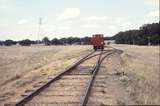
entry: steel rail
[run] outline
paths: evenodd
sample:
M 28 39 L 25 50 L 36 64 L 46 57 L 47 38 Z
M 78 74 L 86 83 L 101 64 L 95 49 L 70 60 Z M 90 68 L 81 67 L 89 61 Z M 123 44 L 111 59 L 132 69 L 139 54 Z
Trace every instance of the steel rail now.
M 93 55 L 86 58 L 86 60 L 90 59 L 91 58 L 101 54 L 102 53 L 98 53 L 98 54 Z M 114 50 L 105 50 L 105 51 L 104 53 L 104 49 L 102 54 L 108 53 L 109 52 Z
M 86 89 L 86 91 L 81 103 L 80 106 L 86 106 L 86 105 L 88 101 L 89 96 L 91 91 L 91 88 L 92 86 L 96 75 L 99 70 L 101 64 L 106 57 L 114 53 L 116 50 L 114 50 L 108 53 L 101 59 L 101 57 L 103 53 L 103 51 L 97 62 L 96 66 L 94 68 L 92 76 L 90 79 L 90 80 Z
M 13 105 L 16 106 L 22 106 L 29 101 L 35 96 L 37 95 L 46 88 L 50 86 L 49 85 L 55 81 L 56 80 L 60 78 L 61 76 L 70 71 L 77 67 L 78 65 L 84 62 L 87 58 L 88 57 L 94 53 L 96 51 L 94 51 L 90 53 L 81 59 L 76 63 L 63 72 L 62 72 L 59 74 L 55 76 L 55 77 L 45 84 L 30 94 L 23 98 L 15 104 Z
M 16 106 L 22 106 L 29 101 L 35 96 L 37 95 L 46 88 L 49 87 L 50 84 L 54 82 L 54 81 L 58 79 L 63 75 L 68 72 L 72 70 L 85 61 L 89 59 L 98 55 L 101 55 L 109 52 L 113 50 L 103 50 L 106 52 L 102 52 L 94 55 L 91 55 L 96 52 L 94 51 L 85 56 L 76 63 L 64 71 L 55 76 L 54 78 L 49 81 L 45 84 L 43 85 L 39 88 L 35 90 L 35 91 L 23 98 L 15 104 L 13 105 Z M 100 59 L 98 59 L 98 62 L 100 62 Z

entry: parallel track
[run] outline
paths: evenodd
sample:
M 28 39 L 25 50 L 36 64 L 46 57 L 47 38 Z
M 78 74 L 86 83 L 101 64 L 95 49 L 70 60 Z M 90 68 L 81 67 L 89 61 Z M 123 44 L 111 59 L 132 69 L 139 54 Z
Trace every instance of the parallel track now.
M 101 53 L 95 54 L 94 53 L 96 52 L 92 52 L 80 60 L 75 64 L 63 72 L 57 75 L 52 79 L 48 82 L 30 94 L 23 98 L 13 106 L 22 106 L 27 105 L 25 106 L 39 105 L 44 103 L 45 104 L 44 102 L 47 102 L 46 100 L 47 96 L 48 98 L 53 101 L 48 101 L 51 104 L 49 105 L 66 106 L 66 105 L 64 104 L 68 104 L 67 106 L 71 106 L 71 105 L 75 106 L 79 105 L 80 106 L 85 106 L 87 103 L 90 93 L 92 84 L 93 84 L 94 80 L 95 77 L 103 60 L 108 56 L 112 54 L 115 50 L 110 50 L 106 51 L 101 51 Z M 91 58 L 95 57 L 98 56 L 98 59 L 96 63 L 92 69 L 87 71 L 80 72 L 76 70 L 77 66 L 90 59 Z M 58 102 L 58 97 L 60 101 L 63 96 L 65 97 L 67 95 L 68 98 L 69 96 L 74 100 L 69 100 L 70 102 L 64 100 L 62 104 L 62 102 Z M 73 91 L 73 94 L 70 94 L 65 91 L 63 92 L 60 91 L 60 89 L 66 89 L 73 90 Z M 40 100 L 39 98 L 45 98 L 44 101 L 42 100 L 42 102 L 38 101 Z M 61 85 L 65 86 L 63 87 L 59 86 Z M 52 100 L 55 99 L 56 101 Z M 37 101 L 36 103 L 33 102 Z M 51 97 L 54 96 L 54 98 Z M 74 91 L 75 90 L 76 88 L 76 91 Z M 78 98 L 75 97 L 77 96 Z M 66 95 L 64 95 L 65 93 Z M 49 106 L 48 104 L 47 106 Z M 102 56 L 103 55 L 105 56 Z M 73 88 L 74 86 L 74 89 Z

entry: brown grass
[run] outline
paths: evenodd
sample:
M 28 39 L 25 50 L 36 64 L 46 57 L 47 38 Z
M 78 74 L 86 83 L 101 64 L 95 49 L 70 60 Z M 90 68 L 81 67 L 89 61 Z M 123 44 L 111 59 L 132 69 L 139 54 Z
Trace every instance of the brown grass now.
M 24 92 L 26 91 L 24 90 L 30 89 L 34 84 L 38 83 L 37 81 L 45 80 L 48 77 L 59 72 L 64 71 L 64 69 L 75 62 L 83 56 L 87 54 L 91 51 L 89 46 L 33 46 L 27 47 L 19 46 L 3 47 L 0 47 L 0 86 L 0 106 L 2 101 L 3 103 L 5 100 L 14 99 Z
M 41 81 L 45 81 L 45 78 L 58 73 L 62 71 L 70 65 L 77 61 L 81 56 L 86 54 L 92 50 L 90 46 L 34 46 L 28 47 L 16 46 L 11 47 L 0 47 L 0 86 L 0 106 L 1 102 L 17 97 L 18 94 L 22 94 L 26 91 L 31 89 L 31 85 L 38 83 L 37 80 Z M 115 65 L 115 67 L 117 70 L 121 69 L 125 74 L 127 78 L 123 83 L 133 100 L 138 104 L 160 104 L 160 87 L 159 82 L 160 84 L 159 53 L 159 48 L 156 46 L 140 46 L 118 45 L 112 45 L 115 47 L 124 50 L 124 52 L 122 55 L 123 67 L 119 67 Z
M 123 59 L 125 64 L 123 68 L 123 70 L 127 75 L 130 79 L 130 81 L 126 82 L 127 89 L 130 93 L 130 94 L 133 98 L 134 101 L 139 104 L 160 104 L 160 68 L 159 57 L 160 59 L 159 47 L 157 46 L 149 46 L 151 47 L 145 46 L 138 46 L 120 45 L 113 45 L 116 47 L 124 50 L 124 54 L 122 56 Z

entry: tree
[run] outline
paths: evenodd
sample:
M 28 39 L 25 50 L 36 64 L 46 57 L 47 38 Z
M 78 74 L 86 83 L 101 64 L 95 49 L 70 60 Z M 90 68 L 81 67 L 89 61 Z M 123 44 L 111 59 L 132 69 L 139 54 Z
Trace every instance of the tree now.
M 14 44 L 18 43 L 12 40 L 6 40 L 5 42 L 4 40 L 4 45 L 7 46 L 16 45 Z
M 68 39 L 66 38 L 62 38 L 60 39 L 59 40 L 60 44 L 64 45 L 68 44 Z
M 50 45 L 51 43 L 48 37 L 44 37 L 42 40 L 42 42 L 46 45 Z
M 76 37 L 74 38 L 73 39 L 73 43 L 76 44 L 81 44 L 81 39 L 77 37 Z
M 67 42 L 69 45 L 73 44 L 73 37 L 69 37 L 68 39 L 67 37 Z
M 159 23 L 154 23 L 150 24 L 146 24 L 140 27 L 139 30 L 131 30 L 117 33 L 113 38 L 114 38 L 116 43 L 121 44 L 131 44 L 144 45 L 148 45 L 148 43 L 151 43 L 152 45 L 156 45 L 160 44 L 160 32 L 159 27 L 160 27 Z
M 22 46 L 30 46 L 32 43 L 33 42 L 28 39 L 24 39 L 26 40 L 19 41 L 19 44 Z
M 51 44 L 54 45 L 59 45 L 60 43 L 58 39 L 56 38 L 55 38 L 51 40 Z
M 81 42 L 85 45 L 89 45 L 90 43 L 90 39 L 92 38 L 88 37 L 85 37 L 81 39 Z
M 0 46 L 1 46 L 5 43 L 3 41 L 0 41 Z

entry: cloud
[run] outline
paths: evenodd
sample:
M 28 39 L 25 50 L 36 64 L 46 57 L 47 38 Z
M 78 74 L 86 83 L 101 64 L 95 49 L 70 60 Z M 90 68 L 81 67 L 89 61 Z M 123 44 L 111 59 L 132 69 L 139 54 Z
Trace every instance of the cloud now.
M 107 27 L 111 30 L 117 29 L 116 28 L 116 26 L 112 25 L 110 25 Z
M 100 26 L 96 25 L 90 24 L 86 24 L 81 26 L 83 28 L 96 28 Z
M 132 28 L 130 29 L 134 28 L 134 27 L 133 23 L 128 21 L 129 22 L 124 22 L 120 24 L 120 25 L 122 29 L 127 29 Z
M 21 20 L 17 23 L 20 25 L 29 23 L 28 22 L 28 20 L 24 19 Z
M 61 26 L 57 28 L 60 30 L 68 30 L 72 28 L 68 26 L 67 26 Z
M 98 21 L 102 20 L 106 20 L 108 18 L 105 16 L 91 16 L 83 18 L 83 20 L 92 21 L 97 21 L 98 19 Z
M 159 11 L 157 10 L 153 11 L 152 11 L 147 14 L 146 18 L 145 23 L 158 22 L 159 20 Z
M 158 19 L 159 15 L 159 11 L 157 9 L 156 11 L 152 11 L 147 14 L 147 17 L 157 17 Z
M 68 8 L 66 9 L 65 9 L 63 13 L 60 14 L 57 18 L 57 20 L 61 21 L 64 20 L 76 19 L 77 18 L 80 16 L 80 12 L 79 8 Z
M 13 11 L 13 10 L 15 6 L 15 1 L 13 0 L 0 0 L 0 9 L 1 11 L 4 10 L 8 12 L 9 11 Z
M 88 17 L 82 17 L 81 20 L 84 23 L 89 25 L 85 25 L 86 27 L 90 27 L 91 28 L 92 27 L 93 28 L 93 27 L 97 27 L 97 25 L 102 25 L 102 24 L 105 24 L 107 21 L 108 18 L 107 16 L 88 16 Z M 92 24 L 92 26 L 90 24 Z M 94 25 L 93 24 L 94 24 Z M 95 26 L 96 25 L 96 26 Z
M 84 23 L 80 26 L 83 28 L 97 28 L 104 25 L 107 20 L 107 17 L 105 16 L 90 16 L 86 17 L 82 17 L 81 20 L 81 22 Z
M 110 18 L 110 22 L 112 20 L 114 23 L 119 24 L 126 22 L 126 19 L 120 17 L 116 17 L 114 18 Z
M 159 0 L 145 0 L 147 4 L 154 6 L 159 6 Z

